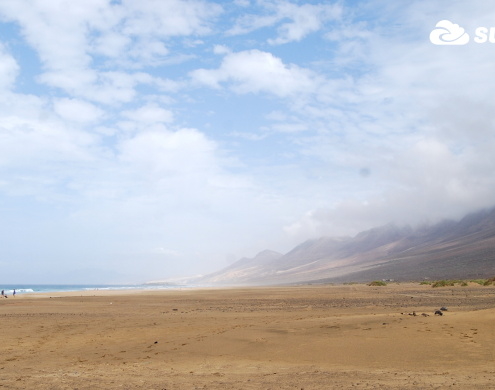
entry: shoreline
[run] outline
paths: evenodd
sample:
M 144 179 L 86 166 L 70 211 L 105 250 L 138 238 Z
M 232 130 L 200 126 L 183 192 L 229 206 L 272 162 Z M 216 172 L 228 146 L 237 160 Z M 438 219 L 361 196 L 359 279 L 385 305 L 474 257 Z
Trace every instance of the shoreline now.
M 192 287 L 187 285 L 181 286 L 159 285 L 103 285 L 56 285 L 17 284 L 6 284 L 0 285 L 0 289 L 4 290 L 9 297 L 12 296 L 13 290 L 16 289 L 16 296 L 22 296 L 38 294 L 60 294 L 69 293 L 105 291 L 125 292 L 126 291 L 162 291 L 172 289 L 182 289 Z
M 19 284 L 19 286 L 31 286 L 16 288 L 16 298 L 24 297 L 49 296 L 68 296 L 113 295 L 120 295 L 142 293 L 157 293 L 170 291 L 209 290 L 281 289 L 302 288 L 318 288 L 347 287 L 357 286 L 366 287 L 374 287 L 386 289 L 397 288 L 429 288 L 436 289 L 473 287 L 474 288 L 486 288 L 495 287 L 495 281 L 493 284 L 484 286 L 474 281 L 467 280 L 461 281 L 457 281 L 455 285 L 448 285 L 437 287 L 432 287 L 433 281 L 426 283 L 423 281 L 407 281 L 403 282 L 393 281 L 387 281 L 383 286 L 362 282 L 332 283 L 307 283 L 280 285 L 210 285 L 206 286 L 196 285 L 168 286 L 160 285 L 93 285 L 82 285 L 74 287 L 74 285 L 26 285 Z M 11 298 L 14 285 L 4 285 L 6 293 Z M 39 288 L 41 291 L 34 291 L 33 288 Z M 52 286 L 57 286 L 51 290 L 49 288 Z M 461 286 L 461 282 L 466 284 Z M 23 291 L 27 289 L 31 291 Z

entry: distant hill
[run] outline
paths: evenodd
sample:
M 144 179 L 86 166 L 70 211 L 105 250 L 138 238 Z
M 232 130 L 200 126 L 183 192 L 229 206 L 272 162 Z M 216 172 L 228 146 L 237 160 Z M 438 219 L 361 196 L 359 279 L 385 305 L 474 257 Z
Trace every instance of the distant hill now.
M 218 272 L 210 274 L 200 280 L 200 282 L 204 282 L 216 284 L 232 284 L 230 283 L 240 284 L 251 283 L 252 280 L 257 279 L 264 275 L 265 265 L 283 256 L 283 255 L 277 252 L 269 250 L 261 252 L 253 258 L 243 258 Z
M 337 238 L 327 237 L 307 241 L 299 245 L 284 255 L 271 251 L 263 251 L 253 258 L 244 258 L 219 271 L 201 278 L 200 283 L 232 285 L 259 285 L 310 282 L 324 282 L 367 281 L 379 279 L 407 280 L 495 277 L 495 208 L 470 214 L 458 221 L 447 220 L 434 225 L 425 226 L 414 229 L 410 227 L 399 227 L 391 224 L 361 232 L 354 237 Z

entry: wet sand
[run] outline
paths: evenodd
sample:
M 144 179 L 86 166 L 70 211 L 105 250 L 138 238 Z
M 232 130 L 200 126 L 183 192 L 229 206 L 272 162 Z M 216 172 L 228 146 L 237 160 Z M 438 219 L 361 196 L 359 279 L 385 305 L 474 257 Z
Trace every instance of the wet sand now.
M 149 292 L 90 292 L 65 294 L 25 295 L 0 300 L 0 388 L 15 389 L 350 389 L 495 389 L 495 287 L 478 286 L 434 288 L 417 284 L 390 284 L 382 288 L 361 285 L 159 291 Z M 434 310 L 443 306 L 449 308 L 442 316 L 434 316 Z

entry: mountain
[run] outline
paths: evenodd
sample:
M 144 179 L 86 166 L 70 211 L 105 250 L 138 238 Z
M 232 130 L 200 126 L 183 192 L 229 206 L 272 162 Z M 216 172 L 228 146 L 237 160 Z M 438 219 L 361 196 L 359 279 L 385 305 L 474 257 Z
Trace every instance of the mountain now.
M 258 279 L 261 277 L 265 276 L 264 271 L 267 264 L 283 256 L 283 255 L 277 252 L 269 250 L 266 250 L 256 255 L 254 258 L 243 258 L 229 266 L 215 273 L 213 273 L 200 280 L 200 283 L 225 284 L 223 283 L 229 284 L 235 281 L 235 284 L 249 284 L 254 279 Z
M 414 229 L 408 226 L 402 227 L 390 224 L 361 232 L 354 237 L 324 237 L 304 242 L 284 255 L 271 251 L 263 251 L 253 258 L 244 258 L 219 271 L 201 278 L 200 283 L 232 285 L 261 285 L 312 282 L 325 282 L 368 281 L 378 279 L 409 280 L 432 279 L 457 279 L 489 277 L 495 276 L 495 208 L 470 214 L 458 221 L 446 220 L 434 225 L 426 225 Z

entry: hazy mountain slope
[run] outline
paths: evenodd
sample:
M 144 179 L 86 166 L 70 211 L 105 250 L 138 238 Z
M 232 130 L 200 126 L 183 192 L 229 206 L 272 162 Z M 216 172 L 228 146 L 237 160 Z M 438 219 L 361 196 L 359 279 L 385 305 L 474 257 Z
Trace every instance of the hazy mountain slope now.
M 495 275 L 495 209 L 470 214 L 459 221 L 444 221 L 440 223 L 415 229 L 388 225 L 361 232 L 354 237 L 338 238 L 324 237 L 314 240 L 309 240 L 299 245 L 285 255 L 270 251 L 262 252 L 252 259 L 242 259 L 226 268 L 203 278 L 203 282 L 229 284 L 278 284 L 321 280 L 332 281 L 361 281 L 373 279 L 394 279 L 398 280 L 478 277 Z
M 379 278 L 410 279 L 470 278 L 485 277 L 495 275 L 495 210 L 491 210 L 468 215 L 457 223 L 451 221 L 419 230 L 406 239 L 409 249 L 401 251 L 392 256 L 384 258 L 382 263 L 374 265 L 346 277 L 355 280 L 366 280 Z
M 243 258 L 218 272 L 208 275 L 199 281 L 201 283 L 217 283 L 221 284 L 224 283 L 229 284 L 235 281 L 235 283 L 249 283 L 254 278 L 259 278 L 266 274 L 266 264 L 268 264 L 272 261 L 283 256 L 283 255 L 277 252 L 269 250 L 265 250 L 256 255 L 254 258 Z

